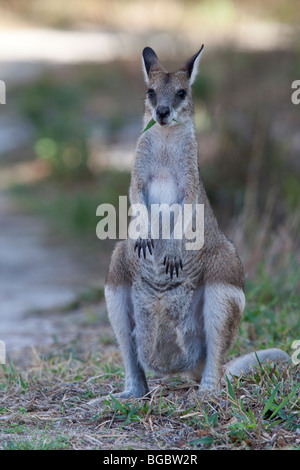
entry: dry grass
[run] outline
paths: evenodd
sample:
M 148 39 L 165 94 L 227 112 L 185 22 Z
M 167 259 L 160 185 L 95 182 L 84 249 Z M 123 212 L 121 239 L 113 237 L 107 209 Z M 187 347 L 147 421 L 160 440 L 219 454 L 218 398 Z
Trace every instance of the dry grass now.
M 175 449 L 179 450 L 214 449 L 292 449 L 300 447 L 300 434 L 299 367 L 291 363 L 274 366 L 270 364 L 262 365 L 253 376 L 247 376 L 237 380 L 231 385 L 225 382 L 220 393 L 200 399 L 196 396 L 197 384 L 176 377 L 165 379 L 149 378 L 149 385 L 152 391 L 151 399 L 118 401 L 109 394 L 122 390 L 123 384 L 123 371 L 121 359 L 109 326 L 104 324 L 102 319 L 102 323 L 85 325 L 69 344 L 58 343 L 42 353 L 32 350 L 31 361 L 27 367 L 15 366 L 11 362 L 4 366 L 0 376 L 0 449 L 98 449 L 115 450 L 140 449 L 153 450 Z M 64 312 L 69 315 L 72 322 L 73 312 Z
M 95 366 L 87 365 L 86 374 L 75 380 L 77 370 L 60 377 L 50 372 L 47 365 L 45 370 L 36 371 L 28 384 L 16 377 L 6 389 L 1 400 L 1 448 L 6 449 L 162 449 L 197 449 L 201 448 L 220 449 L 270 449 L 299 447 L 300 439 L 295 429 L 296 422 L 299 417 L 299 404 L 295 395 L 297 372 L 295 367 L 289 367 L 266 369 L 253 378 L 248 377 L 234 384 L 234 396 L 226 387 L 220 394 L 200 401 L 196 398 L 196 384 L 151 379 L 152 395 L 151 400 L 137 400 L 119 401 L 110 397 L 97 399 L 100 390 L 103 395 L 111 392 L 112 382 L 119 383 L 119 378 L 116 374 L 103 371 L 94 378 L 88 376 Z M 267 403 L 275 388 L 275 384 L 279 385 L 278 394 L 269 410 L 263 413 Z M 290 397 L 280 409 L 285 397 Z M 60 366 L 64 367 L 69 366 L 69 362 Z

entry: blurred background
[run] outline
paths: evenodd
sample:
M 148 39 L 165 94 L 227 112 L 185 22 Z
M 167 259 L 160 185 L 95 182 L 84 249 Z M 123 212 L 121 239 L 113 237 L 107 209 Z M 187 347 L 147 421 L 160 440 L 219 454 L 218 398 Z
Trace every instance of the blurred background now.
M 96 236 L 96 207 L 103 202 L 118 205 L 118 195 L 127 195 L 135 143 L 141 132 L 145 88 L 141 66 L 141 51 L 147 45 L 153 47 L 168 70 L 173 71 L 205 44 L 198 77 L 194 85 L 195 118 L 199 150 L 199 164 L 206 189 L 221 226 L 236 245 L 245 268 L 250 301 L 254 292 L 260 291 L 262 300 L 267 296 L 276 306 L 283 298 L 291 300 L 288 309 L 294 313 L 293 322 L 299 321 L 299 294 L 300 170 L 300 107 L 291 103 L 292 82 L 300 78 L 300 12 L 298 0 L 211 0 L 68 0 L 0 0 L 0 79 L 6 83 L 6 103 L 0 106 L 0 338 L 8 343 L 19 333 L 28 337 L 40 328 L 39 323 L 19 322 L 25 312 L 53 308 L 70 302 L 84 289 L 92 299 L 100 298 L 114 241 L 99 241 Z

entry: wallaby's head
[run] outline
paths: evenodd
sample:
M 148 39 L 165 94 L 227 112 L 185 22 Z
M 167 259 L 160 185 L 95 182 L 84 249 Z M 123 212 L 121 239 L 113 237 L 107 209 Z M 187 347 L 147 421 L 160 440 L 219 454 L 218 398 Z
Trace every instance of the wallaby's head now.
M 152 48 L 146 47 L 143 51 L 143 66 L 146 83 L 148 87 L 145 103 L 146 112 L 150 114 L 154 120 L 162 126 L 168 126 L 177 123 L 173 119 L 183 122 L 189 119 L 193 116 L 193 105 L 191 87 L 196 77 L 201 53 L 204 46 L 202 45 L 201 49 L 194 55 L 177 71 L 169 74 L 162 66 L 156 54 Z

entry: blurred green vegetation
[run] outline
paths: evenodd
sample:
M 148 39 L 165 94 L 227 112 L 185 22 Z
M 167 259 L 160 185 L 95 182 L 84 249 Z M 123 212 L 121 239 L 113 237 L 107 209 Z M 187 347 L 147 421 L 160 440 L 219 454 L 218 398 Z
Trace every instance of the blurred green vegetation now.
M 36 134 L 36 140 L 34 146 L 35 155 L 39 158 L 44 159 L 51 165 L 52 173 L 56 176 L 64 176 L 70 173 L 74 176 L 84 176 L 84 174 L 89 172 L 87 164 L 88 154 L 87 140 L 88 138 L 88 129 L 81 115 L 81 107 L 83 102 L 86 97 L 85 89 L 77 84 L 71 83 L 63 83 L 59 85 L 48 77 L 44 77 L 36 82 L 33 86 L 28 86 L 25 93 L 21 94 L 18 101 L 21 113 L 28 117 L 34 126 Z
M 71 181 L 50 179 L 46 185 L 44 181 L 31 185 L 15 185 L 11 187 L 11 192 L 18 202 L 19 207 L 47 218 L 57 230 L 75 238 L 85 236 L 84 240 L 88 239 L 92 240 L 96 240 L 96 226 L 98 221 L 96 215 L 96 210 L 98 205 L 106 203 L 118 208 L 119 200 L 119 195 L 127 195 L 130 181 L 130 173 L 127 171 L 120 171 L 107 169 L 91 181 L 87 180 L 78 183 Z
M 53 176 L 57 178 L 77 178 L 92 177 L 93 173 L 88 163 L 90 151 L 89 141 L 100 132 L 101 139 L 107 143 L 113 142 L 119 131 L 132 122 L 139 122 L 138 113 L 142 114 L 141 100 L 137 97 L 133 98 L 136 90 L 140 90 L 140 97 L 144 96 L 143 81 L 131 83 L 131 65 L 123 61 L 110 64 L 79 64 L 63 67 L 58 71 L 47 72 L 34 81 L 17 88 L 12 94 L 12 98 L 19 113 L 32 123 L 34 130 L 34 142 L 33 151 L 36 158 L 44 160 L 49 164 Z

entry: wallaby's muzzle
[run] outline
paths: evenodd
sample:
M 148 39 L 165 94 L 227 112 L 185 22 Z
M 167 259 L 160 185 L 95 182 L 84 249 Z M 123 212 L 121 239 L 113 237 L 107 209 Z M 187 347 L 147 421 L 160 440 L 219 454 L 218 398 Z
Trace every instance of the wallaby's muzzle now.
M 161 125 L 165 125 L 170 122 L 170 116 L 171 112 L 169 107 L 167 106 L 158 106 L 156 110 L 156 119 Z

